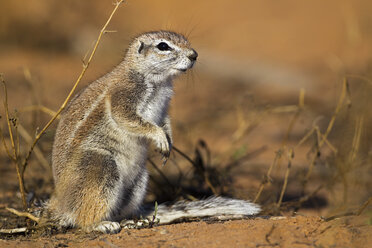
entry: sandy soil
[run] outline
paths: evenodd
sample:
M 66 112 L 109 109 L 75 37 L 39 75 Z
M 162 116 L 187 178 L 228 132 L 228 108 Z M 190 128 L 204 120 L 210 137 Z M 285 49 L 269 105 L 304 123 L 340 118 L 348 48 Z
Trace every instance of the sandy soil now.
M 119 234 L 113 235 L 93 235 L 75 234 L 71 233 L 31 239 L 21 237 L 16 240 L 0 240 L 0 247 L 106 247 L 218 247 L 291 247 L 295 248 L 310 247 L 336 247 L 340 248 L 359 247 L 370 247 L 372 240 L 371 234 L 372 227 L 353 223 L 352 219 L 333 220 L 327 223 L 318 217 L 314 217 L 296 216 L 297 217 L 283 217 L 259 218 L 243 220 L 229 221 L 218 223 L 199 222 L 175 224 L 171 225 L 155 227 L 151 229 L 133 230 L 122 230 Z

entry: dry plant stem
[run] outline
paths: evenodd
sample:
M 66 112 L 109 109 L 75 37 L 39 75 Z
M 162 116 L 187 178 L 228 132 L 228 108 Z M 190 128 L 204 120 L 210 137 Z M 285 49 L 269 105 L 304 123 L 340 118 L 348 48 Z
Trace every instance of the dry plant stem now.
M 0 233 L 7 234 L 12 234 L 25 233 L 28 229 L 25 227 L 21 227 L 23 228 L 6 229 L 0 229 Z
M 323 187 L 324 189 L 324 184 L 323 184 L 319 186 L 311 193 L 301 197 L 300 199 L 295 201 L 282 203 L 283 206 L 285 203 L 285 207 L 300 207 L 302 203 L 306 202 L 307 201 L 312 197 L 318 193 Z
M 9 114 L 7 90 L 6 85 L 4 80 L 1 75 L 1 80 L 3 84 L 5 98 L 3 103 L 4 105 L 6 116 L 9 133 L 10 138 L 11 142 L 11 146 L 13 153 L 13 154 L 10 153 L 6 145 L 4 137 L 2 136 L 3 141 L 5 149 L 6 149 L 10 158 L 13 162 L 16 168 L 17 176 L 19 184 L 19 187 L 21 195 L 23 207 L 25 209 L 27 208 L 27 204 L 26 200 L 24 183 L 23 174 L 20 167 L 17 149 L 18 146 L 19 148 L 19 141 L 17 129 L 16 128 L 17 135 L 16 139 L 18 144 L 16 148 L 13 136 L 13 132 L 11 126 Z
M 217 196 L 219 195 L 215 188 L 211 183 L 206 172 L 204 174 L 204 179 L 209 188 L 212 190 L 213 194 Z
M 299 102 L 297 106 L 296 107 L 296 111 L 292 119 L 291 120 L 289 125 L 284 140 L 283 138 L 282 146 L 281 150 L 278 151 L 273 162 L 269 168 L 269 169 L 262 183 L 261 184 L 254 200 L 254 202 L 257 202 L 265 186 L 269 181 L 271 172 L 274 166 L 278 163 L 281 158 L 281 151 L 285 149 L 284 148 L 288 140 L 290 132 L 291 132 L 297 120 L 301 113 L 304 108 L 305 102 L 305 90 L 301 88 L 299 95 Z M 287 183 L 285 179 L 281 194 L 281 196 L 278 202 L 278 206 L 280 206 L 283 196 Z M 313 128 L 307 135 L 305 135 L 298 145 L 296 147 L 303 142 L 308 139 L 313 132 Z M 290 158 L 290 159 L 286 173 L 286 177 L 288 177 L 291 164 L 291 159 L 293 158 Z M 289 156 L 292 157 L 293 155 L 293 150 L 290 150 L 291 155 Z
M 303 89 L 300 90 L 299 98 L 299 102 L 297 108 L 297 110 L 293 116 L 288 127 L 286 134 L 284 140 L 283 138 L 282 147 L 284 144 L 285 146 L 288 141 L 290 133 L 292 130 L 294 126 L 294 125 L 298 119 L 304 107 L 305 90 Z
M 218 195 L 218 193 L 214 187 L 211 183 L 209 179 L 207 174 L 205 173 L 203 174 L 204 178 L 204 179 L 208 187 L 210 188 L 214 195 Z M 196 167 L 196 166 L 193 160 L 183 152 L 174 146 L 171 148 L 173 149 L 187 160 L 195 167 Z
M 51 168 L 47 160 L 38 146 L 36 145 L 34 149 L 34 152 L 36 157 L 39 161 L 43 169 L 47 169 Z M 31 144 L 33 140 L 31 136 L 21 124 L 18 124 L 18 129 L 19 133 L 21 136 L 27 143 Z
M 314 127 L 309 131 L 308 131 L 298 143 L 294 148 L 295 151 L 299 146 L 300 146 L 306 141 L 307 141 L 310 136 L 311 138 L 311 136 L 314 132 L 316 128 Z
M 178 153 L 191 163 L 193 165 L 195 165 L 194 161 L 188 156 L 183 152 L 176 147 L 174 146 L 171 148 Z
M 326 132 L 322 136 L 320 141 L 318 145 L 318 149 L 320 149 L 326 141 L 328 136 L 332 129 L 336 118 L 342 107 L 346 97 L 348 93 L 348 83 L 346 77 L 343 82 L 342 92 L 335 110 L 329 123 Z M 312 172 L 315 162 L 316 158 L 319 154 L 315 153 L 312 159 L 307 173 L 305 176 L 304 184 L 304 188 L 305 188 L 308 181 Z
M 26 217 L 32 220 L 37 223 L 41 222 L 40 221 L 40 218 L 39 218 L 35 216 L 30 213 L 26 212 L 21 212 L 15 209 L 11 208 L 6 208 L 6 210 L 20 217 Z M 27 231 L 29 229 L 26 227 L 21 227 L 23 228 L 5 229 L 0 229 L 0 233 L 7 234 L 12 234 L 23 233 Z
M 320 138 L 324 139 L 325 143 L 326 144 L 327 144 L 330 149 L 336 154 L 337 154 L 338 150 L 331 144 L 329 140 L 325 137 L 324 136 L 320 131 L 319 127 L 317 126 L 316 125 L 315 129 L 317 133 L 317 136 Z
M 14 114 L 16 114 L 14 123 L 13 124 L 15 129 L 16 139 L 16 149 L 17 155 L 19 158 L 20 150 L 20 143 L 19 132 L 18 128 L 19 126 L 17 113 Z
M 49 127 L 57 118 L 62 111 L 63 111 L 71 97 L 81 80 L 90 64 L 93 57 L 94 56 L 101 39 L 102 35 L 104 34 L 107 27 L 118 8 L 124 1 L 125 0 L 122 0 L 117 2 L 116 1 L 114 9 L 103 27 L 100 32 L 96 42 L 95 43 L 94 47 L 86 63 L 83 63 L 83 69 L 67 97 L 57 112 L 51 119 L 37 135 L 34 140 L 27 155 L 23 164 L 24 169 L 26 167 L 31 154 L 36 144 L 41 137 L 44 133 Z
M 156 165 L 151 159 L 148 159 L 149 162 L 152 166 L 159 174 L 164 180 L 172 189 L 174 192 L 174 187 L 173 185 L 164 174 Z
M 44 106 L 40 105 L 32 105 L 30 106 L 29 106 L 19 109 L 19 112 L 37 111 L 40 111 L 45 113 L 46 114 L 51 115 L 49 116 L 54 117 L 56 114 L 56 112 Z M 60 116 L 56 117 L 59 118 L 59 117 Z
M 370 197 L 367 201 L 363 203 L 363 204 L 358 210 L 344 213 L 331 216 L 327 218 L 325 218 L 325 221 L 329 221 L 333 220 L 337 218 L 343 217 L 356 215 L 358 216 L 362 214 L 362 213 L 365 209 L 372 201 L 372 197 Z
M 283 151 L 279 150 L 276 153 L 276 155 L 273 162 L 269 168 L 269 169 L 262 182 L 261 183 L 260 187 L 253 202 L 256 203 L 258 200 L 266 184 L 270 182 L 270 177 L 272 169 L 276 166 L 280 158 L 281 158 L 282 152 Z
M 8 156 L 11 160 L 13 160 L 12 157 L 12 156 L 9 150 L 5 141 L 5 136 L 4 138 L 3 132 L 1 126 L 0 127 L 0 135 L 3 143 L 4 149 L 5 149 Z
M 38 223 L 39 223 L 40 220 L 41 219 L 35 216 L 30 213 L 26 212 L 21 212 L 15 209 L 11 208 L 7 208 L 5 209 L 12 213 L 20 217 L 26 217 Z
M 5 96 L 5 100 L 3 103 L 6 115 L 6 119 L 9 133 L 9 135 L 11 143 L 11 147 L 13 152 L 12 156 L 13 160 L 15 160 L 16 162 L 18 155 L 17 156 L 17 151 L 16 149 L 13 134 L 13 130 L 12 132 L 11 126 L 9 114 L 8 103 L 7 90 L 6 85 L 4 81 L 2 81 L 3 83 L 4 92 Z
M 364 116 L 358 116 L 356 119 L 355 130 L 352 144 L 352 148 L 350 152 L 349 159 L 349 163 L 352 165 L 356 157 L 359 150 L 361 137 L 362 131 L 363 130 Z
M 282 202 L 283 198 L 288 182 L 289 175 L 292 164 L 292 160 L 294 157 L 294 153 L 292 149 L 290 149 L 288 153 L 288 164 L 287 168 L 283 185 L 279 200 L 278 199 L 277 206 L 279 208 Z
M 366 77 L 360 75 L 356 75 L 351 74 L 344 76 L 347 78 L 354 78 L 363 80 L 371 84 L 372 84 L 372 80 Z
M 340 111 L 342 107 L 348 91 L 348 83 L 346 79 L 344 79 L 343 86 L 340 98 L 333 115 L 330 121 L 326 131 L 320 143 L 320 146 L 322 146 L 329 134 L 332 129 L 337 116 Z
M 30 70 L 28 67 L 24 67 L 23 70 L 24 77 L 26 80 L 30 89 L 29 91 L 31 94 L 31 100 L 34 105 L 40 105 L 40 97 L 38 97 L 38 92 L 35 88 L 35 85 L 36 81 L 32 78 Z M 32 129 L 34 130 L 38 128 L 37 123 L 37 121 L 39 114 L 38 112 L 32 112 Z
M 359 216 L 364 210 L 372 201 L 372 195 L 359 209 L 356 213 L 356 215 L 357 215 Z

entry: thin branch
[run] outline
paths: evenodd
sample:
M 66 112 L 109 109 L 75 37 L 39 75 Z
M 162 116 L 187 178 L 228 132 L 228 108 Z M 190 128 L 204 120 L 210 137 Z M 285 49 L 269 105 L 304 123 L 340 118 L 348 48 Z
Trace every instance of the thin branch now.
M 305 90 L 301 88 L 299 96 L 299 101 L 297 110 L 293 116 L 288 126 L 288 128 L 282 143 L 282 146 L 286 145 L 288 141 L 289 137 L 290 134 L 296 122 L 304 108 Z
M 352 164 L 356 157 L 360 147 L 360 142 L 363 128 L 364 120 L 364 116 L 358 116 L 356 119 L 355 130 L 353 139 L 352 143 L 352 147 L 349 156 L 349 163 Z
M 319 145 L 321 147 L 327 138 L 332 129 L 337 116 L 343 106 L 344 101 L 348 93 L 348 83 L 346 78 L 345 77 L 343 84 L 343 86 L 340 98 L 335 110 L 329 123 L 327 129 L 322 138 Z
M 364 210 L 372 201 L 372 196 L 370 197 L 369 198 L 356 212 L 356 215 L 359 215 L 357 216 L 361 215 L 361 214 Z
M 8 207 L 5 209 L 12 213 L 20 217 L 26 217 L 32 220 L 37 223 L 41 222 L 40 221 L 40 218 L 37 217 L 28 212 L 22 212 L 12 208 L 8 208 Z
M 197 166 L 193 160 L 187 155 L 183 152 L 174 146 L 171 148 L 173 149 L 182 156 L 188 161 L 196 168 Z M 218 193 L 210 181 L 206 172 L 203 173 L 204 180 L 207 185 L 211 190 L 214 193 L 212 194 L 218 195 Z
M 325 218 L 325 221 L 329 221 L 333 220 L 337 218 L 349 216 L 353 216 L 355 215 L 359 216 L 372 201 L 372 196 L 365 202 L 364 202 L 362 206 L 358 209 L 353 211 L 347 212 L 340 214 L 335 215 Z
M 119 7 L 124 1 L 125 0 L 122 0 L 115 3 L 115 6 L 111 14 L 103 27 L 100 32 L 96 42 L 87 62 L 83 64 L 83 68 L 79 76 L 67 97 L 57 112 L 44 127 L 36 136 L 24 161 L 23 166 L 24 167 L 26 167 L 29 159 L 36 144 L 41 137 L 44 133 L 49 127 L 57 118 L 60 114 L 65 108 L 70 99 L 81 80 L 82 79 L 94 56 L 98 46 L 101 40 L 102 35 L 106 32 L 105 31 L 113 16 Z
M 14 161 L 16 161 L 18 156 L 17 155 L 17 151 L 16 151 L 14 139 L 13 134 L 11 127 L 10 119 L 9 115 L 8 102 L 7 90 L 5 82 L 3 78 L 1 76 L 1 80 L 3 84 L 4 95 L 4 100 L 3 105 L 5 110 L 6 118 L 9 134 L 10 139 L 11 143 L 11 147 L 13 152 L 12 156 L 11 156 Z
M 165 175 L 157 166 L 152 160 L 148 158 L 148 160 L 150 164 L 159 174 L 163 179 L 172 189 L 173 192 L 174 190 L 174 186 L 168 179 Z
M 187 155 L 176 147 L 174 146 L 171 148 L 178 153 L 191 163 L 194 167 L 195 166 L 195 162 Z
M 17 148 L 20 145 L 17 141 L 17 147 L 15 146 L 14 137 L 13 139 L 13 134 L 10 121 L 8 105 L 8 100 L 6 84 L 2 76 L 3 75 L 0 75 L 0 79 L 3 84 L 5 98 L 3 103 L 4 105 L 9 133 L 10 138 L 11 142 L 11 147 L 13 152 L 13 156 L 8 149 L 7 151 L 10 158 L 13 162 L 16 168 L 17 175 L 23 206 L 24 209 L 28 208 L 27 207 L 26 197 L 25 192 L 25 188 L 24 183 L 23 174 L 20 167 L 18 156 Z M 7 149 L 4 137 L 2 137 L 5 148 Z M 18 134 L 17 130 L 16 129 L 17 134 L 16 135 L 16 140 L 19 141 Z M 16 123 L 15 125 L 15 129 L 16 127 Z
M 258 200 L 266 184 L 270 182 L 271 178 L 270 177 L 272 169 L 276 166 L 278 162 L 282 155 L 282 151 L 281 149 L 277 151 L 274 159 L 272 164 L 270 166 L 268 170 L 266 175 L 265 175 L 263 180 L 262 181 L 259 189 L 253 202 L 256 203 Z
M 0 229 L 0 233 L 7 234 L 13 234 L 24 233 L 28 230 L 27 227 L 22 227 L 22 228 L 6 229 Z
M 349 78 L 354 78 L 363 80 L 371 84 L 372 86 L 372 80 L 364 76 L 351 74 L 349 74 L 344 77 Z
M 4 149 L 5 149 L 8 156 L 11 160 L 13 160 L 12 157 L 12 156 L 7 146 L 4 135 L 3 136 L 3 131 L 1 127 L 1 124 L 0 126 L 0 135 L 3 143 Z
M 17 112 L 15 112 L 15 116 L 12 120 L 12 123 L 14 127 L 15 131 L 15 146 L 17 157 L 19 157 L 20 151 L 20 143 L 18 127 L 19 124 Z
M 333 145 L 332 145 L 328 139 L 328 138 L 325 137 L 321 132 L 318 126 L 316 126 L 315 129 L 317 133 L 318 137 L 324 139 L 325 143 L 336 155 L 338 151 Z
M 314 133 L 315 129 L 315 127 L 312 128 L 312 129 L 307 132 L 294 148 L 295 149 L 296 149 L 300 146 Z
M 34 149 L 34 152 L 36 157 L 39 161 L 43 168 L 44 169 L 49 169 L 50 167 L 50 165 L 48 161 L 43 154 L 37 144 Z M 27 143 L 31 144 L 33 140 L 31 136 L 21 124 L 18 124 L 18 129 L 19 133 L 22 137 Z
M 292 164 L 292 160 L 294 157 L 294 153 L 292 149 L 290 149 L 288 153 L 288 164 L 287 168 L 283 185 L 279 200 L 278 199 L 277 206 L 279 208 L 282 202 L 284 195 L 288 182 L 289 175 Z
M 53 117 L 54 116 L 56 115 L 56 112 L 44 106 L 40 105 L 32 105 L 30 106 L 24 107 L 18 110 L 20 111 L 18 112 L 38 111 L 37 110 L 45 113 Z M 58 115 L 57 119 L 59 117 Z
M 342 107 L 346 97 L 347 96 L 349 95 L 349 89 L 348 82 L 346 78 L 344 78 L 342 90 L 338 103 L 329 123 L 325 133 L 323 134 L 319 143 L 317 147 L 318 151 L 323 145 L 326 141 L 328 136 L 332 129 L 337 116 L 339 113 Z M 308 181 L 312 172 L 315 162 L 316 159 L 318 155 L 317 151 L 313 156 L 304 180 L 304 185 L 303 187 L 305 188 Z

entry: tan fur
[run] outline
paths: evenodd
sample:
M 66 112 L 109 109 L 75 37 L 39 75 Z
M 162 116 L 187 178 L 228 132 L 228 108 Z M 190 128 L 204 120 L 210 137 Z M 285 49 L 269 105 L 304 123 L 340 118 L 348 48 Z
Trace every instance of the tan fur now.
M 55 191 L 48 205 L 50 217 L 65 226 L 77 226 L 89 230 L 107 230 L 112 233 L 118 230 L 118 224 L 114 222 L 106 222 L 115 220 L 119 216 L 130 216 L 137 213 L 140 208 L 146 189 L 148 175 L 145 166 L 149 141 L 153 141 L 164 156 L 168 156 L 172 145 L 172 137 L 169 117 L 167 113 L 169 102 L 173 92 L 172 79 L 182 72 L 192 67 L 198 54 L 191 47 L 188 41 L 181 35 L 166 31 L 144 33 L 135 38 L 130 45 L 123 61 L 110 72 L 92 83 L 82 91 L 76 95 L 63 112 L 57 130 L 54 143 L 52 160 Z M 171 48 L 163 51 L 160 43 L 166 43 Z

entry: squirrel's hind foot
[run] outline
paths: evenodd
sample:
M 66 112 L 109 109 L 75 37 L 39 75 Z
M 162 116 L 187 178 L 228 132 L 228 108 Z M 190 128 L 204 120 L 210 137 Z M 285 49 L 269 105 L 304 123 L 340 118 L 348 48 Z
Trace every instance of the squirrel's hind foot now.
M 120 224 L 117 222 L 105 221 L 103 221 L 93 225 L 86 228 L 85 229 L 86 232 L 95 232 L 93 231 L 109 234 L 115 234 L 120 232 L 121 228 Z

